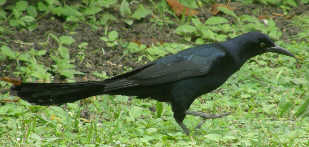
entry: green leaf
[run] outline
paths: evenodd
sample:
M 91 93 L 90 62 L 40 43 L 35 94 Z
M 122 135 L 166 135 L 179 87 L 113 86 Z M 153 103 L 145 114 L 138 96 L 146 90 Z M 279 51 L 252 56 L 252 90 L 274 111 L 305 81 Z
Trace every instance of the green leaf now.
M 296 1 L 294 0 L 286 0 L 282 2 L 285 2 L 283 3 L 289 5 L 293 7 L 296 7 L 297 5 Z
M 131 19 L 126 19 L 123 21 L 129 25 L 132 25 L 133 24 L 133 20 Z
M 22 16 L 24 17 L 20 18 L 23 22 L 30 23 L 35 21 L 35 18 L 31 16 Z
M 152 10 L 150 9 L 144 8 L 144 6 L 143 5 L 139 5 L 138 9 L 136 10 L 132 16 L 134 18 L 140 20 L 140 19 L 145 17 L 151 14 L 152 14 Z
M 94 15 L 101 11 L 103 9 L 99 7 L 88 7 L 84 10 L 83 14 L 86 15 Z
M 114 41 L 118 39 L 118 35 L 119 36 L 117 31 L 111 31 L 108 35 L 109 41 Z
M 215 25 L 219 24 L 228 23 L 228 20 L 222 17 L 213 16 L 213 17 L 208 18 L 205 23 L 205 24 L 210 25 Z
M 252 4 L 254 1 L 255 0 L 246 0 L 244 1 L 245 0 L 241 1 L 240 2 L 246 5 Z
M 24 25 L 24 23 L 20 20 L 14 19 L 10 19 L 9 22 L 10 25 L 14 27 L 16 27 L 20 25 Z
M 6 11 L 2 10 L 0 10 L 0 21 L 2 19 L 6 19 L 7 18 L 7 14 Z M 1 6 L 1 5 L 0 4 L 0 6 Z M 1 32 L 1 31 L 0 30 L 0 32 Z
M 22 16 L 23 12 L 18 10 L 19 9 L 13 9 L 12 14 L 13 14 L 15 18 L 20 18 L 18 17 Z
M 180 3 L 187 7 L 195 9 L 196 8 L 198 8 L 198 6 L 196 2 L 197 1 L 191 0 L 179 0 Z
M 223 137 L 219 134 L 208 134 L 204 136 L 207 140 L 218 141 Z
M 38 10 L 41 11 L 47 11 L 48 9 L 48 8 L 43 2 L 39 2 L 38 5 Z
M 147 47 L 144 45 L 138 45 L 137 43 L 131 42 L 130 42 L 127 47 L 128 52 L 131 53 L 135 53 L 141 51 Z
M 48 5 L 60 5 L 59 1 L 57 0 L 45 0 L 46 3 L 48 3 Z
M 104 25 L 105 24 L 106 24 L 111 21 L 115 21 L 118 19 L 111 14 L 107 12 L 105 12 L 100 19 L 100 23 Z
M 298 117 L 305 113 L 307 109 L 308 111 L 309 109 L 309 97 L 307 97 L 306 101 L 299 107 L 296 113 L 295 112 L 296 117 Z
M 9 105 L 5 105 L 1 107 L 0 108 L 0 115 L 7 115 L 9 111 L 10 108 L 11 110 L 11 106 Z
M 7 46 L 6 47 L 5 45 L 1 47 L 1 55 L 3 55 L 9 58 L 10 59 L 16 59 L 17 55 L 17 53 L 13 51 Z
M 186 24 L 182 25 L 181 25 L 177 27 L 175 31 L 177 34 L 192 33 L 196 31 L 196 28 L 194 26 Z
M 130 15 L 131 13 L 130 6 L 129 8 L 129 3 L 125 0 L 123 0 L 120 6 L 120 13 L 122 17 L 125 17 Z
M 275 40 L 279 40 L 282 35 L 282 32 L 276 29 L 275 29 L 271 30 L 271 32 L 269 34 L 269 36 Z
M 47 51 L 45 50 L 40 50 L 36 52 L 35 52 L 37 56 L 41 56 L 45 55 Z
M 85 48 L 89 45 L 88 44 L 87 42 L 82 42 L 77 46 L 81 49 L 87 49 Z
M 38 15 L 36 8 L 34 6 L 30 6 L 27 8 L 27 12 L 30 16 L 35 17 L 37 17 L 37 13 Z
M 15 104 L 15 106 L 12 104 L 6 104 L 8 105 L 1 106 L 0 111 L 0 115 L 7 115 L 5 116 L 12 115 L 10 116 L 15 115 L 20 115 L 24 113 L 25 113 L 26 109 L 25 111 L 25 108 L 16 106 Z
M 197 18 L 193 18 L 192 21 L 193 24 L 197 27 L 201 26 L 202 25 L 203 25 L 201 21 Z
M 48 68 L 41 64 L 39 64 L 32 62 L 29 66 L 31 69 L 31 76 L 38 78 L 38 79 L 42 79 L 46 80 L 50 79 L 50 77 L 51 75 L 47 72 Z
M 154 48 L 150 48 L 146 50 L 150 55 L 158 56 L 162 56 L 161 57 L 166 55 L 168 53 L 164 50 L 159 48 L 152 47 Z
M 301 0 L 302 3 L 307 4 L 309 3 L 309 0 Z
M 103 36 L 99 38 L 104 41 L 109 41 L 109 39 L 107 37 Z
M 58 49 L 60 56 L 64 58 L 65 59 L 69 60 L 70 57 L 68 48 L 62 46 L 58 48 Z
M 71 22 L 75 22 L 76 23 L 84 19 L 82 18 L 84 17 L 74 16 L 68 16 L 66 20 L 66 21 Z
M 27 62 L 31 62 L 31 58 L 32 58 L 29 53 L 22 53 L 24 54 L 20 54 L 20 56 L 18 58 L 19 60 Z
M 159 130 L 156 128 L 148 128 L 146 131 L 147 133 L 152 134 L 157 132 Z
M 202 37 L 206 39 L 215 40 L 216 40 L 216 33 L 214 33 L 214 32 L 210 30 L 205 27 L 204 28 L 206 29 L 202 29 L 200 30 L 202 33 Z
M 112 5 L 117 3 L 117 0 L 98 0 L 97 2 L 98 6 L 108 8 Z
M 271 29 L 276 28 L 276 24 L 274 20 L 273 19 L 269 19 L 268 21 L 267 19 L 267 26 Z
M 16 8 L 18 11 L 22 11 L 26 10 L 28 6 L 28 2 L 26 1 L 18 1 L 16 4 Z
M 161 102 L 157 102 L 156 105 L 157 118 L 160 118 L 162 114 L 163 110 L 163 104 Z
M 259 19 L 254 16 L 246 15 L 242 15 L 241 17 L 240 15 L 240 20 L 243 22 L 248 22 L 251 23 L 249 22 L 254 23 L 260 23 Z
M 74 42 L 76 41 L 70 36 L 61 36 L 59 39 L 60 43 L 59 41 L 60 44 L 70 45 Z
M 234 18 L 238 18 L 236 14 L 231 10 L 225 7 L 218 7 L 217 9 L 227 15 L 233 16 Z
M 201 38 L 197 38 L 195 42 L 196 44 L 200 45 L 205 44 L 205 41 Z
M 57 7 L 52 9 L 52 12 L 57 15 L 60 16 L 82 16 L 82 13 L 79 12 L 78 9 L 75 8 L 67 5 L 63 6 L 65 7 Z
M 283 116 L 284 112 L 285 113 L 292 108 L 293 104 L 293 103 L 287 100 L 287 98 L 282 98 L 279 104 L 279 108 L 280 114 L 278 115 Z
M 237 137 L 233 136 L 226 135 L 228 136 L 224 136 L 223 139 L 224 141 L 228 141 L 237 140 Z
M 6 2 L 6 0 L 0 0 L 0 6 L 4 5 Z

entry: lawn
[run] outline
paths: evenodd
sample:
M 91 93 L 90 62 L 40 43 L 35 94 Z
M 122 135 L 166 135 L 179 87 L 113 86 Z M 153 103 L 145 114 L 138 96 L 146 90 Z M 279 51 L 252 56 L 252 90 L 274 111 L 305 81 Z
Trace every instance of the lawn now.
M 0 0 L 0 77 L 10 77 L 29 82 L 68 82 L 94 80 L 102 80 L 125 72 L 151 61 L 196 45 L 226 40 L 247 32 L 257 30 L 269 35 L 278 44 L 296 55 L 298 60 L 285 56 L 269 53 L 252 58 L 221 87 L 195 100 L 190 109 L 211 114 L 218 114 L 226 112 L 233 112 L 228 116 L 216 119 L 207 120 L 201 129 L 193 129 L 202 119 L 188 115 L 184 122 L 193 132 L 187 137 L 174 120 L 170 105 L 149 99 L 141 100 L 133 97 L 101 95 L 59 106 L 37 106 L 10 95 L 10 84 L 0 80 L 0 146 L 162 146 L 302 146 L 309 146 L 309 4 L 308 0 L 296 0 L 278 1 L 274 0 L 226 1 L 220 3 L 213 0 L 181 1 L 175 5 L 176 0 L 141 1 L 131 0 L 90 0 L 74 1 L 56 0 L 32 1 L 15 0 L 11 1 Z

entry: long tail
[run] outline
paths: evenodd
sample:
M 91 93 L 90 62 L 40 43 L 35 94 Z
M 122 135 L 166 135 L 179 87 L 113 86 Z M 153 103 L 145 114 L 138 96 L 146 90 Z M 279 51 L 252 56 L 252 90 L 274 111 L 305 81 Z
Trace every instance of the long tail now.
M 104 88 L 105 86 L 104 81 L 91 81 L 87 82 L 65 83 L 25 83 L 7 78 L 0 79 L 11 83 L 15 86 L 11 87 L 12 92 L 16 93 L 17 96 L 29 102 L 40 105 L 60 105 L 65 103 L 72 102 L 92 96 L 102 94 L 104 93 Z

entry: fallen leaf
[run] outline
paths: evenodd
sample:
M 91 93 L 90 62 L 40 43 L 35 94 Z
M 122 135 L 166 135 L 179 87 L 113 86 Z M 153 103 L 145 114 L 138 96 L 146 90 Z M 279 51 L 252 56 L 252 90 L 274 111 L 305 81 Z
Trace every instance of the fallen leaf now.
M 140 40 L 133 39 L 132 42 L 136 43 L 139 47 L 141 44 L 142 44 Z
M 272 15 L 275 16 L 282 16 L 280 17 L 284 16 L 284 14 L 273 12 Z
M 194 16 L 198 14 L 198 11 L 190 9 L 190 8 L 184 6 L 177 0 L 166 0 L 168 4 L 173 10 L 177 16 L 181 16 L 183 14 L 186 16 Z
M 83 81 L 88 81 L 88 80 L 87 76 L 84 76 L 82 77 Z
M 62 120 L 58 117 L 54 115 L 51 115 L 50 118 L 51 120 L 55 120 L 59 121 Z
M 4 99 L 0 101 L 3 103 L 14 103 L 19 101 L 21 99 Z
M 79 118 L 84 122 L 90 123 L 91 121 L 87 119 L 83 118 Z
M 257 19 L 262 20 L 272 18 L 269 16 L 261 15 L 257 17 L 259 18 Z
M 232 7 L 228 4 L 230 3 L 226 4 L 216 4 L 212 5 L 211 9 L 211 13 L 214 15 L 216 15 L 221 11 L 217 8 L 219 7 L 223 7 L 233 11 L 235 8 Z
M 0 80 L 10 83 L 16 86 L 21 85 L 22 81 L 20 80 L 15 79 L 6 77 L 2 77 L 1 79 L 0 77 Z

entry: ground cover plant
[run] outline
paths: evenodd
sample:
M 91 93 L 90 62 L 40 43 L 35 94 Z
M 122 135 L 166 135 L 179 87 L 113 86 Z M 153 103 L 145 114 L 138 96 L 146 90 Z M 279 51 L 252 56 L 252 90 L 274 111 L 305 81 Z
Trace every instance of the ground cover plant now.
M 285 1 L 271 0 L 229 1 L 198 0 L 194 1 L 178 0 L 139 1 L 133 0 L 84 0 L 76 1 L 54 0 L 32 1 L 16 0 L 10 1 L 0 0 L 0 77 L 13 77 L 32 82 L 66 82 L 92 80 L 101 80 L 127 71 L 150 61 L 195 45 L 226 40 L 248 31 L 257 30 L 267 34 L 281 46 L 286 48 L 297 56 L 297 61 L 291 58 L 270 53 L 256 57 L 249 61 L 220 88 L 201 97 L 192 104 L 191 109 L 208 113 L 233 112 L 228 117 L 206 121 L 201 130 L 194 130 L 190 137 L 182 133 L 173 118 L 169 105 L 151 100 L 137 100 L 132 97 L 103 95 L 64 105 L 47 107 L 33 105 L 11 96 L 8 91 L 10 84 L 0 81 L 0 146 L 125 146 L 309 146 L 309 92 L 309 0 L 289 0 Z M 184 123 L 191 129 L 199 123 L 200 118 L 187 116 Z

